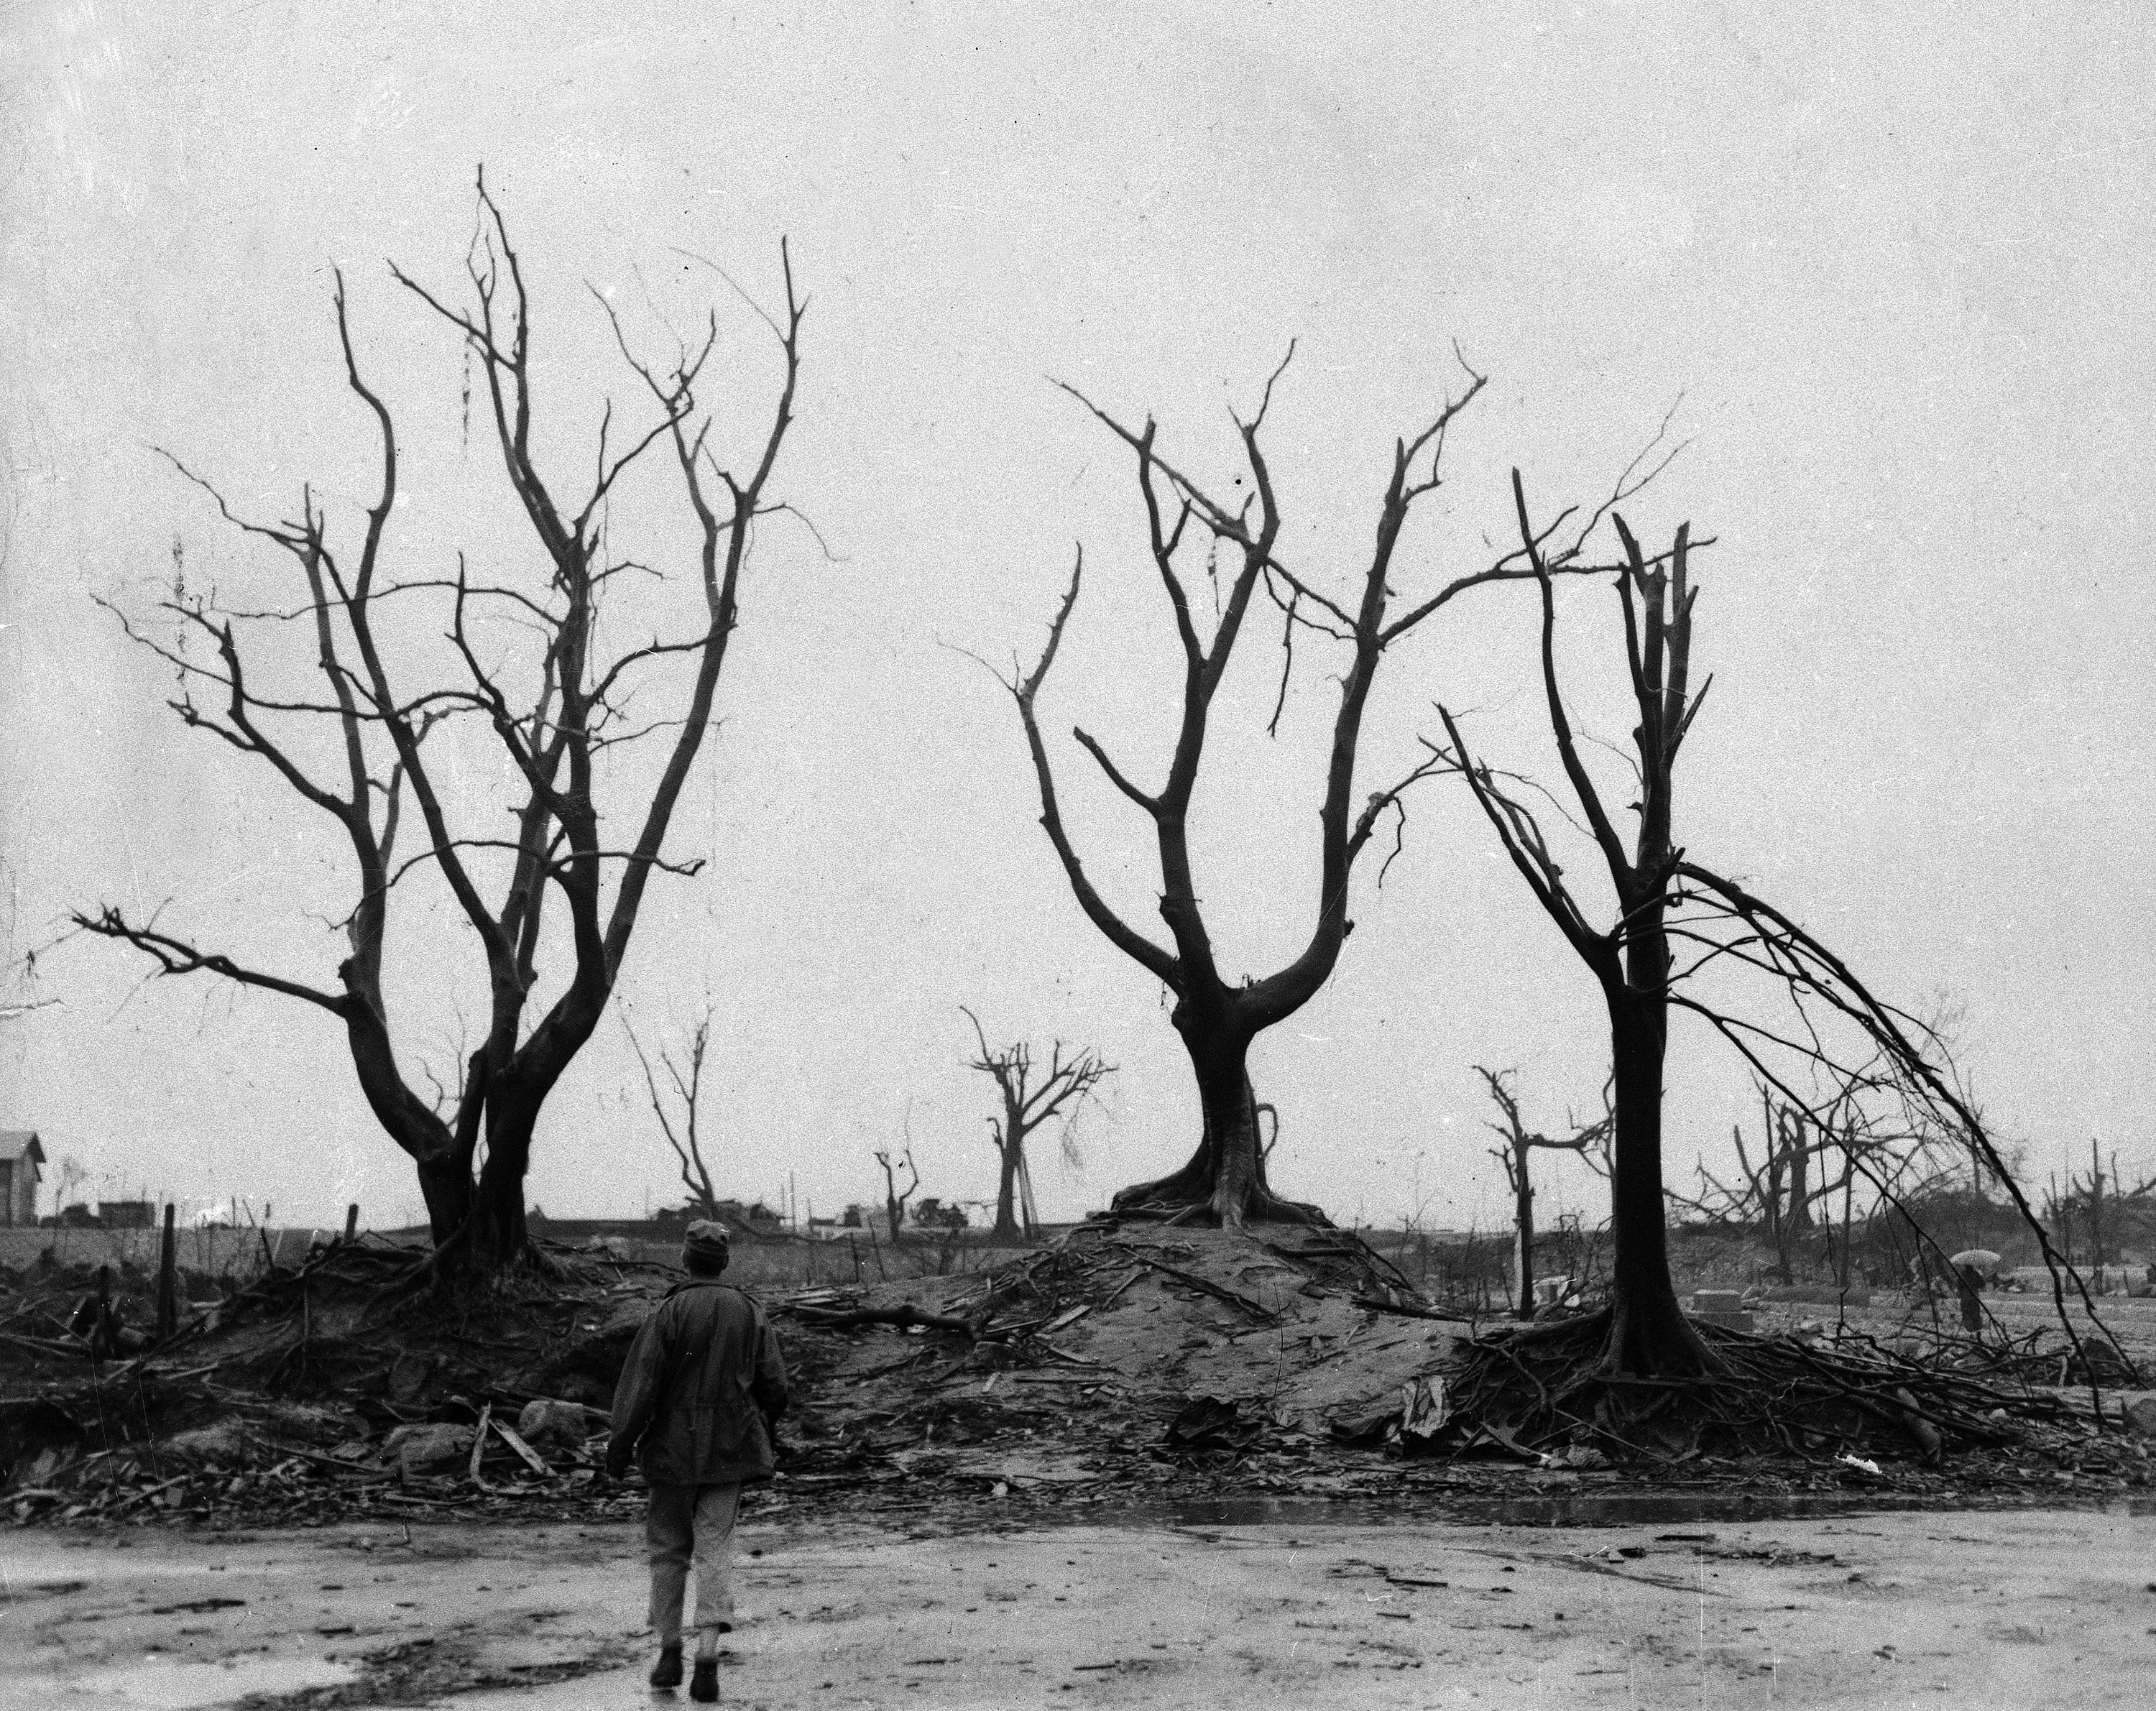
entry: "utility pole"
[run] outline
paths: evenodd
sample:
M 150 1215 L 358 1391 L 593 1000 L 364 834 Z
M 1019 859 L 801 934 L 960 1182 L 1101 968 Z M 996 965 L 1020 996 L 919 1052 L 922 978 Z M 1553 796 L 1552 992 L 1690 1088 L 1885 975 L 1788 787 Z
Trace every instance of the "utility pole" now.
M 158 1287 L 157 1330 L 160 1341 L 172 1338 L 177 1329 L 175 1205 L 169 1200 L 164 1205 L 159 1267 Z

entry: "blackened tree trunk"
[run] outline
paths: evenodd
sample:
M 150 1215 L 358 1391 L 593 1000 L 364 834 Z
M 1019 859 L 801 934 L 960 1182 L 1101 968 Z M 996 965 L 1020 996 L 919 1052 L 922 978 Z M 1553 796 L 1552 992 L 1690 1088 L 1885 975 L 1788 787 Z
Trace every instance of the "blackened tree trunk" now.
M 1017 1177 L 1020 1155 L 1010 1150 L 1004 1150 L 1000 1154 L 997 1206 L 992 1233 L 996 1237 L 1013 1240 L 1031 1233 L 1029 1227 L 1022 1230 L 1016 1212 Z
M 1610 1004 L 1614 1076 L 1612 1323 L 1604 1359 L 1610 1371 L 1637 1374 L 1668 1375 L 1704 1370 L 1704 1350 L 1678 1302 L 1668 1266 L 1661 1129 L 1667 1020 L 1662 1005 L 1621 994 Z
M 1223 1225 L 1265 1221 L 1322 1222 L 1324 1215 L 1315 1207 L 1283 1200 L 1269 1188 L 1257 1114 L 1258 1104 L 1246 1066 L 1250 1040 L 1230 1029 L 1206 1030 L 1188 1022 L 1179 1004 L 1173 1019 L 1186 1046 L 1199 1097 L 1202 1130 L 1198 1145 L 1184 1164 L 1169 1176 L 1127 1187 L 1116 1194 L 1112 1203 L 1117 1210 L 1205 1208 Z
M 470 1218 L 476 1186 L 470 1170 L 453 1164 L 447 1165 L 423 1163 L 415 1167 L 429 1220 L 430 1245 L 438 1249 L 444 1247 L 464 1230 Z
M 1517 1281 L 1517 1293 L 1514 1306 L 1515 1317 L 1522 1320 L 1532 1320 L 1535 1310 L 1535 1244 L 1534 1191 L 1527 1161 L 1523 1155 L 1514 1189 L 1515 1217 L 1515 1261 Z
M 1812 1195 L 1810 1182 L 1810 1148 L 1803 1115 L 1789 1112 L 1787 1115 L 1789 1131 L 1787 1143 L 1789 1163 L 1789 1224 L 1793 1231 L 1810 1231 L 1815 1221 L 1810 1208 Z

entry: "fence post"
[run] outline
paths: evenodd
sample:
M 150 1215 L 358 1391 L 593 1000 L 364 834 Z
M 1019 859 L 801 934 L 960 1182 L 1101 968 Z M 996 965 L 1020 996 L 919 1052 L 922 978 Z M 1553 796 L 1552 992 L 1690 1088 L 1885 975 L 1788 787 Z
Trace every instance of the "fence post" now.
M 157 1329 L 160 1340 L 171 1338 L 177 1330 L 176 1233 L 175 1224 L 176 1207 L 169 1201 L 164 1206 L 158 1277 Z
M 347 1207 L 343 1238 L 344 1242 L 348 1245 L 356 1240 L 359 1209 L 357 1203 L 350 1203 Z

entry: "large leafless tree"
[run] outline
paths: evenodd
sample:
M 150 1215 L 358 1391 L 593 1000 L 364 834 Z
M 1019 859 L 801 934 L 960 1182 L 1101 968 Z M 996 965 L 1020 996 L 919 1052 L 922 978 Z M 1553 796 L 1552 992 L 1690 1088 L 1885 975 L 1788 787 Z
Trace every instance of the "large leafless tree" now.
M 1453 714 L 1440 708 L 1453 756 L 1519 872 L 1600 986 L 1609 1015 L 1613 1061 L 1612 1295 L 1606 1362 L 1611 1370 L 1640 1375 L 1703 1373 L 1710 1358 L 1678 1304 L 1667 1265 L 1661 1131 L 1671 963 L 1665 921 L 1679 854 L 1671 841 L 1671 785 L 1676 757 L 1707 686 L 1694 696 L 1690 686 L 1691 614 L 1697 591 L 1689 583 L 1689 527 L 1680 528 L 1671 552 L 1649 563 L 1620 516 L 1615 520 L 1628 560 L 1618 574 L 1630 681 L 1638 717 L 1636 828 L 1629 847 L 1581 756 L 1555 668 L 1556 593 L 1537 548 L 1522 480 L 1514 471 L 1513 491 L 1520 532 L 1537 573 L 1542 604 L 1541 665 L 1548 717 L 1565 775 L 1604 861 L 1616 900 L 1617 921 L 1605 930 L 1591 925 L 1534 818 L 1485 765 L 1473 763 Z
M 1132 925 L 1100 894 L 1065 829 L 1051 756 L 1039 717 L 1040 698 L 1078 600 L 1085 566 L 1082 549 L 1038 661 L 1005 681 L 1018 707 L 1035 771 L 1042 824 L 1080 907 L 1103 936 L 1168 990 L 1173 1022 L 1193 1066 L 1202 1115 L 1201 1138 L 1188 1161 L 1170 1175 L 1122 1189 L 1112 1202 L 1120 1211 L 1238 1225 L 1264 1220 L 1324 1222 L 1319 1208 L 1281 1199 L 1269 1186 L 1248 1058 L 1253 1040 L 1309 1002 L 1332 974 L 1352 926 L 1349 880 L 1358 859 L 1410 785 L 1434 769 L 1427 762 L 1383 789 L 1358 795 L 1357 767 L 1365 712 L 1381 664 L 1392 648 L 1459 595 L 1481 585 L 1537 575 L 1526 553 L 1516 548 L 1409 603 L 1397 594 L 1399 547 L 1416 504 L 1440 487 L 1448 429 L 1486 383 L 1470 368 L 1460 396 L 1447 398 L 1420 430 L 1395 441 L 1376 512 L 1373 545 L 1351 590 L 1336 599 L 1289 565 L 1281 544 L 1285 520 L 1261 436 L 1278 370 L 1250 419 L 1235 419 L 1250 497 L 1229 505 L 1161 455 L 1153 420 L 1134 429 L 1072 391 L 1131 454 L 1148 550 L 1183 659 L 1174 745 L 1158 787 L 1142 786 L 1081 727 L 1071 735 L 1150 825 L 1157 856 L 1165 943 Z M 1299 954 L 1270 974 L 1237 980 L 1224 971 L 1205 917 L 1190 853 L 1189 818 L 1218 695 L 1260 589 L 1284 614 L 1283 700 L 1296 635 L 1320 638 L 1344 652 L 1318 813 L 1319 880 L 1307 937 Z M 1183 567 L 1188 556 L 1226 558 L 1209 636 Z M 1574 569 L 1578 542 L 1562 548 L 1544 539 L 1543 569 Z M 1611 502 L 1626 496 L 1655 472 L 1635 464 Z
M 416 1168 L 439 1256 L 454 1265 L 490 1269 L 525 1251 L 524 1177 L 542 1106 L 603 1015 L 654 871 L 695 872 L 664 853 L 672 815 L 709 729 L 756 518 L 775 508 L 766 491 L 793 418 L 803 306 L 786 265 L 784 309 L 767 320 L 781 352 L 776 399 L 742 466 L 721 463 L 703 388 L 720 334 L 716 315 L 665 366 L 638 357 L 617 321 L 612 336 L 646 398 L 645 424 L 624 439 L 608 401 L 586 477 L 543 470 L 533 443 L 542 405 L 535 378 L 533 314 L 520 256 L 483 176 L 462 301 L 448 300 L 392 266 L 393 278 L 459 341 L 477 372 L 504 474 L 537 551 L 531 575 L 498 583 L 474 578 L 459 552 L 454 568 L 391 573 L 394 556 L 443 563 L 447 544 L 397 539 L 399 453 L 391 407 L 361 371 L 341 274 L 333 300 L 346 386 L 374 427 L 380 475 L 353 547 L 308 486 L 294 519 L 248 521 L 216 498 L 224 521 L 290 557 L 305 599 L 280 611 L 222 611 L 197 596 L 167 602 L 167 615 L 214 645 L 213 665 L 129 623 L 129 634 L 174 665 L 184 686 L 172 706 L 182 721 L 258 762 L 339 827 L 352 852 L 356 885 L 335 985 L 255 968 L 108 903 L 74 917 L 84 929 L 134 945 L 168 975 L 201 972 L 304 1002 L 338 1019 L 369 1107 Z M 438 873 L 478 940 L 490 994 L 486 1027 L 450 1095 L 432 1100 L 414 1090 L 399 1059 L 383 985 L 390 914 L 400 882 L 423 869 Z M 668 582 L 667 570 L 613 556 L 607 544 L 608 513 L 625 475 L 655 451 L 675 465 L 694 563 L 675 573 L 695 588 L 694 617 L 679 634 L 610 646 L 602 600 L 624 578 Z M 465 793 L 439 785 L 429 740 L 446 722 L 479 723 L 497 741 L 512 797 L 458 813 Z M 264 694 L 251 671 L 260 632 L 283 619 L 310 629 L 324 696 Z M 441 601 L 457 665 L 445 674 L 401 651 L 389 602 Z M 571 968 L 557 996 L 538 1008 L 539 955 L 550 896 L 566 915 Z M 603 803 L 614 753 L 647 737 L 663 743 L 663 762 L 633 798 Z M 332 774 L 310 759 L 304 726 L 326 723 L 340 759 Z M 527 651 L 506 655 L 482 624 L 489 614 L 509 614 Z M 671 695 L 663 717 L 632 719 L 629 702 Z M 686 679 L 665 689 L 669 665 Z
M 1556 594 L 1517 470 L 1512 481 L 1517 521 L 1541 593 L 1540 668 L 1548 720 L 1568 788 L 1608 872 L 1616 917 L 1606 929 L 1591 924 L 1517 779 L 1471 756 L 1454 714 L 1440 706 L 1449 743 L 1432 749 L 1465 778 L 1518 872 L 1600 986 L 1609 1016 L 1613 1067 L 1612 1287 L 1599 1365 L 1607 1376 L 1697 1377 L 1712 1369 L 1712 1359 L 1678 1305 L 1667 1266 L 1662 1149 L 1663 1077 L 1672 1010 L 1697 1015 L 1808 1122 L 1827 1125 L 1851 1100 L 1883 1093 L 1907 1107 L 1915 1135 L 1948 1134 L 2003 1185 L 2052 1262 L 2057 1256 L 1974 1104 L 1958 1085 L 1937 1030 L 1874 994 L 1840 958 L 1782 909 L 1689 856 L 1673 838 L 1673 774 L 1682 743 L 1707 689 L 1691 687 L 1693 604 L 1689 526 L 1680 527 L 1667 553 L 1645 555 L 1620 515 L 1612 515 L 1625 556 L 1615 575 L 1629 688 L 1635 709 L 1633 835 L 1628 841 L 1584 760 L 1555 666 Z M 1698 976 L 1715 968 L 1751 971 L 1787 1002 L 1789 1020 L 1760 1021 L 1699 986 Z M 1891 1203 L 1894 1185 L 1869 1148 L 1843 1148 L 1847 1167 Z M 2055 1262 L 2054 1293 L 2062 1324 L 2079 1348 Z M 1825 1092 L 1800 1087 L 1808 1074 Z

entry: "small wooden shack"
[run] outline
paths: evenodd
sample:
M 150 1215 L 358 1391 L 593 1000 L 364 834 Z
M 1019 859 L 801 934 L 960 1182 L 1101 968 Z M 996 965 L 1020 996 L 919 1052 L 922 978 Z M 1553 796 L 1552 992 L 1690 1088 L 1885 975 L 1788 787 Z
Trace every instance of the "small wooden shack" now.
M 32 1226 L 36 1224 L 36 1197 L 45 1157 L 38 1133 L 28 1131 L 0 1131 L 0 1227 Z

